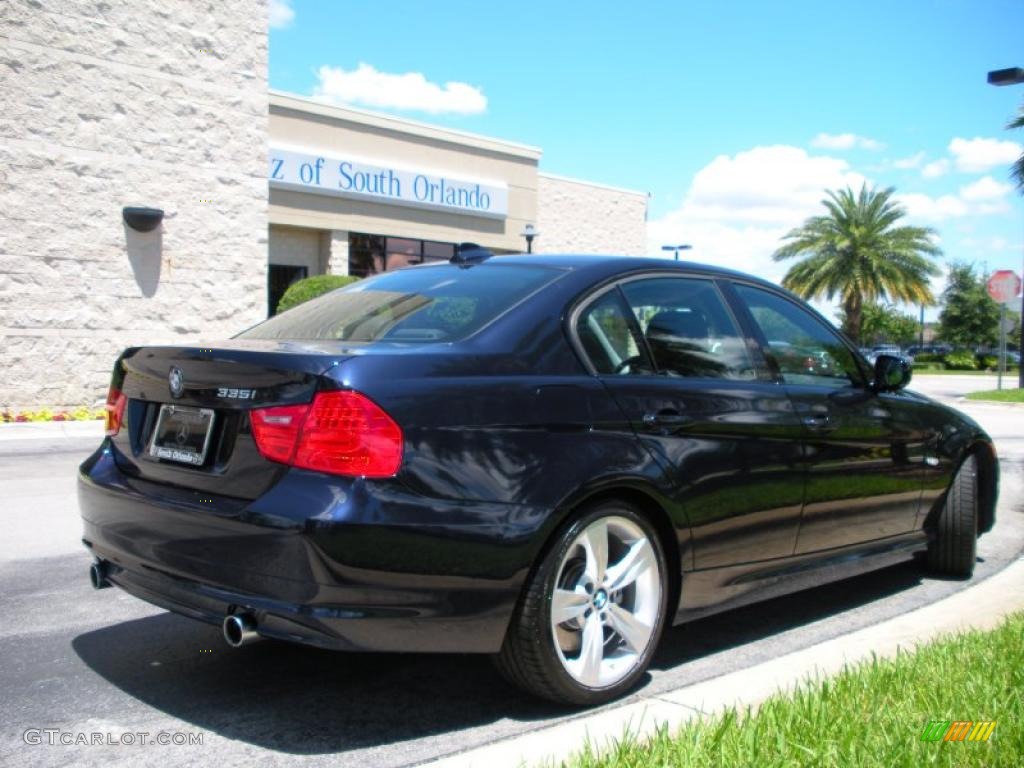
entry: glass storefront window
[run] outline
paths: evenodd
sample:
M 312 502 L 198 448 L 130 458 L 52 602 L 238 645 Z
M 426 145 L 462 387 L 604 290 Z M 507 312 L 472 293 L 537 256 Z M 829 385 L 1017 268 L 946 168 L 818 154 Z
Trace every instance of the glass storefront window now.
M 349 235 L 349 274 L 364 277 L 394 270 L 419 263 L 450 260 L 455 252 L 455 244 L 448 243 L 355 233 Z

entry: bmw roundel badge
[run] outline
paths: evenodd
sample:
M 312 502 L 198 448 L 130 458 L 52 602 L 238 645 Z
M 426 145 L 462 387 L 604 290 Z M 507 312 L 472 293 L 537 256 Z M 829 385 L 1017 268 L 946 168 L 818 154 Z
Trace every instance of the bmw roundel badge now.
M 170 393 L 173 397 L 178 398 L 184 393 L 184 380 L 182 372 L 178 367 L 171 367 L 168 376 L 168 380 Z

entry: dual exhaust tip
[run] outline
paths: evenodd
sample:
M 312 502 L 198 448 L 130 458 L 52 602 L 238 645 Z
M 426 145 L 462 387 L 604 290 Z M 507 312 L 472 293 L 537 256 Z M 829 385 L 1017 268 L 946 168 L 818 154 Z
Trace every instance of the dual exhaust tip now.
M 94 589 L 98 590 L 111 587 L 112 585 L 108 578 L 108 566 L 106 562 L 98 560 L 92 563 L 89 570 L 89 575 L 90 581 Z
M 252 614 L 243 612 L 230 614 L 226 616 L 222 624 L 223 637 L 229 646 L 236 648 L 258 641 L 261 637 L 257 630 L 257 623 L 255 618 Z M 112 583 L 108 580 L 109 568 L 107 561 L 97 560 L 90 565 L 89 576 L 93 588 L 98 590 L 111 587 Z
M 256 618 L 250 613 L 234 613 L 225 617 L 222 626 L 222 632 L 225 640 L 230 647 L 238 648 L 252 643 L 262 639 L 257 630 Z

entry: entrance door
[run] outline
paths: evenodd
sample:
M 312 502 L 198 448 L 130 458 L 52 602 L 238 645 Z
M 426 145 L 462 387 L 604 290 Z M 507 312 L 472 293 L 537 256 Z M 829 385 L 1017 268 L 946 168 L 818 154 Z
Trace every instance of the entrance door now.
M 276 314 L 278 305 L 287 288 L 295 282 L 308 276 L 308 269 L 304 266 L 270 264 L 268 271 L 268 317 Z

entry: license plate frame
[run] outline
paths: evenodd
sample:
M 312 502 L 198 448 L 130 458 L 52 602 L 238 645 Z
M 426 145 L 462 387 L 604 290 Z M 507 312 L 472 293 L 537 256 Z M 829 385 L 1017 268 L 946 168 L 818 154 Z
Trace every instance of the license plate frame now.
M 214 409 L 162 404 L 158 413 L 151 438 L 148 452 L 150 457 L 193 467 L 201 466 L 206 460 L 215 420 L 215 413 Z

